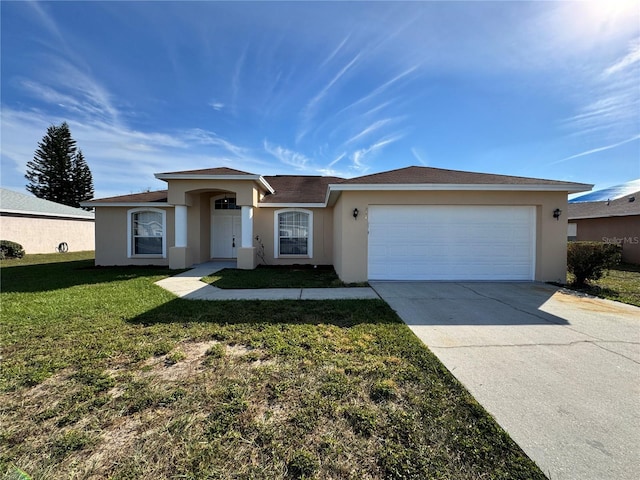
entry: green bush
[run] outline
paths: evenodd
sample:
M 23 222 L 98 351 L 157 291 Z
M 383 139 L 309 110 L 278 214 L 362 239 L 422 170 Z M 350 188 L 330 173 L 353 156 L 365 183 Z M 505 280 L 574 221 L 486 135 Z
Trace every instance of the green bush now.
M 600 279 L 603 275 L 605 271 L 620 263 L 621 259 L 621 248 L 619 245 L 600 242 L 569 242 L 568 247 L 567 262 L 569 272 L 575 276 L 574 285 L 581 286 L 585 285 L 587 281 Z
M 0 240 L 0 259 L 11 258 L 21 258 L 25 256 L 25 252 L 22 246 L 18 243 L 6 240 Z

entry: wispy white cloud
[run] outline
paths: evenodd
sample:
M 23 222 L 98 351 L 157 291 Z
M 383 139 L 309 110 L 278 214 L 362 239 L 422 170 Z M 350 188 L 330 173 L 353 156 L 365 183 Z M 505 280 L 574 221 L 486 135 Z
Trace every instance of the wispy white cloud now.
M 551 163 L 548 165 L 553 165 L 567 161 L 573 159 L 590 155 L 604 151 L 610 150 L 631 142 L 635 141 L 640 139 L 640 134 L 639 134 L 632 137 L 619 142 L 592 149 L 573 155 L 564 158 Z
M 315 95 L 307 105 L 307 110 L 315 108 L 318 103 L 324 98 L 329 90 L 354 66 L 360 57 L 360 54 L 357 54 L 352 60 L 342 67 L 335 75 L 316 96 Z
M 249 48 L 249 45 L 247 44 L 244 49 L 242 53 L 238 58 L 235 64 L 231 81 L 232 101 L 232 109 L 235 113 L 237 110 L 237 105 L 238 99 L 240 92 L 242 80 L 242 75 L 246 60 Z
M 211 101 L 208 105 L 217 111 L 221 111 L 225 106 L 225 104 L 221 102 L 217 101 Z
M 416 71 L 419 67 L 418 65 L 414 65 L 395 76 L 377 87 L 368 94 L 364 96 L 352 103 L 348 105 L 337 113 L 341 113 L 345 111 L 367 102 L 374 98 L 402 79 L 406 77 Z
M 22 88 L 29 94 L 46 103 L 54 105 L 89 118 L 97 117 L 114 122 L 118 122 L 120 118 L 120 113 L 113 103 L 110 95 L 102 85 L 90 76 L 86 74 L 70 63 L 62 61 L 58 61 L 49 68 L 47 79 L 48 84 L 36 80 L 26 79 L 21 82 Z
M 609 77 L 609 76 L 626 69 L 630 66 L 636 63 L 640 62 L 640 39 L 635 39 L 631 44 L 628 53 L 614 64 L 607 68 L 603 73 L 605 77 Z
M 394 119 L 390 118 L 387 118 L 376 121 L 370 125 L 365 128 L 357 134 L 348 139 L 344 144 L 350 144 L 362 139 L 364 137 L 380 129 L 381 128 L 394 122 Z
M 181 138 L 190 143 L 219 147 L 224 151 L 232 155 L 237 158 L 241 159 L 249 157 L 251 153 L 251 149 L 243 146 L 237 145 L 221 137 L 214 132 L 209 131 L 197 128 L 185 131 L 180 136 Z
M 608 67 L 593 77 L 593 84 L 587 89 L 580 89 L 579 94 L 584 96 L 584 106 L 574 115 L 563 121 L 562 125 L 570 129 L 574 135 L 587 136 L 592 140 L 597 139 L 607 142 L 616 139 L 632 136 L 638 132 L 638 113 L 640 109 L 640 90 L 637 85 L 640 77 L 640 38 L 630 43 L 626 54 L 619 58 Z
M 361 174 L 369 170 L 370 166 L 365 163 L 365 159 L 370 155 L 395 142 L 401 139 L 402 135 L 398 134 L 398 135 L 393 136 L 382 139 L 366 148 L 359 149 L 352 153 L 351 157 L 352 163 L 352 169 Z
M 337 54 L 341 51 L 349 39 L 351 35 L 352 34 L 348 34 L 340 43 L 329 55 L 319 66 L 319 68 L 322 68 L 335 58 Z
M 360 57 L 360 54 L 356 54 L 354 58 L 341 68 L 325 86 L 308 102 L 303 111 L 303 127 L 298 134 L 296 140 L 298 142 L 309 132 L 309 124 L 312 120 L 318 105 L 324 98 L 332 87 L 357 63 Z
M 424 155 L 420 150 L 415 147 L 411 147 L 411 152 L 415 159 L 423 166 L 428 166 L 428 162 L 425 160 Z
M 305 170 L 311 162 L 310 159 L 303 154 L 280 146 L 269 143 L 266 139 L 263 143 L 265 151 L 273 156 L 283 164 L 294 167 L 298 170 Z
M 346 156 L 346 152 L 342 152 L 341 154 L 336 157 L 333 161 L 329 163 L 328 168 L 331 168 Z
M 204 165 L 227 166 L 244 170 L 262 172 L 268 163 L 250 148 L 239 146 L 210 132 L 196 129 L 186 131 L 158 132 L 144 132 L 122 124 L 109 123 L 98 118 L 88 119 L 82 116 L 73 118 L 55 116 L 39 111 L 20 111 L 3 106 L 2 121 L 3 140 L 1 150 L 3 187 L 21 189 L 26 184 L 24 177 L 27 161 L 31 159 L 37 146 L 49 125 L 67 121 L 73 137 L 83 152 L 93 174 L 97 198 L 107 196 L 139 191 L 149 188 L 165 188 L 165 184 L 154 179 L 153 173 L 182 169 L 200 168 Z
M 33 1 L 29 1 L 25 3 L 27 3 L 36 13 L 40 21 L 45 27 L 48 31 L 54 35 L 59 42 L 67 44 L 66 42 L 63 35 L 62 35 L 58 26 L 51 16 L 42 8 L 41 2 Z

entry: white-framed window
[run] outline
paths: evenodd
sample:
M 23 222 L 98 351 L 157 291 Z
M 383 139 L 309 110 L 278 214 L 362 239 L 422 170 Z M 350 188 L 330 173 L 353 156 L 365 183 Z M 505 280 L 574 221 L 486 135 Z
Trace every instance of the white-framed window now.
M 274 258 L 287 257 L 298 257 L 313 258 L 313 247 L 312 243 L 313 235 L 313 212 L 308 210 L 296 209 L 285 209 L 275 211 L 274 216 Z
M 154 208 L 137 208 L 128 210 L 127 214 L 128 220 L 128 226 L 127 230 L 128 238 L 128 257 L 156 257 L 166 258 L 166 211 Z

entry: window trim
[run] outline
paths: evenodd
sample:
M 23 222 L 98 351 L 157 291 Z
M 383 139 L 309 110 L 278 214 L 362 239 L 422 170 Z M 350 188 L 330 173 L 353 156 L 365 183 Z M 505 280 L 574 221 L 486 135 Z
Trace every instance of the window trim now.
M 155 208 L 141 207 L 127 210 L 127 254 L 128 258 L 167 258 L 166 252 L 167 248 L 167 240 L 166 242 L 167 233 L 166 210 Z M 133 234 L 133 220 L 132 222 L 133 215 L 141 212 L 152 212 L 161 214 L 162 222 L 162 254 L 135 254 L 133 248 L 134 243 Z
M 287 208 L 274 211 L 274 258 L 313 258 L 313 211 L 305 209 L 295 208 Z M 280 254 L 279 218 L 281 213 L 297 212 L 306 214 L 308 219 L 307 254 Z

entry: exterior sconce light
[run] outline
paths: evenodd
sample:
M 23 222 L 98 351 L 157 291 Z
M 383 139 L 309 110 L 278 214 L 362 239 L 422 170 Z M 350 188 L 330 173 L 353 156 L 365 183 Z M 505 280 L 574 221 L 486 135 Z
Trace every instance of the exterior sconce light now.
M 355 219 L 357 219 L 359 212 L 357 208 L 354 208 L 353 213 L 354 220 Z
M 559 220 L 559 218 L 562 212 L 559 208 L 556 208 L 553 212 L 553 216 L 558 222 Z

